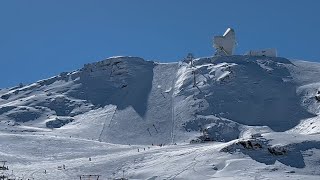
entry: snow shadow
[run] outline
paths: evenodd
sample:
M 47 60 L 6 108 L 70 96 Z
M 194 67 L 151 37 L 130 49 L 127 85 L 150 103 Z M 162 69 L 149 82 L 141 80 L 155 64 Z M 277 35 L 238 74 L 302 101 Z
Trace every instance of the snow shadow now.
M 6 113 L 6 116 L 10 118 L 11 119 L 15 120 L 15 122 L 26 122 L 34 120 L 40 117 L 41 115 L 41 111 L 37 109 L 33 108 L 25 107 L 17 107 L 13 109 L 10 109 L 14 106 L 8 106 L 8 108 L 10 111 Z
M 282 148 L 287 152 L 282 155 L 274 155 L 269 152 L 268 147 L 267 145 L 263 145 L 263 149 L 255 150 L 251 150 L 241 149 L 241 152 L 251 157 L 255 161 L 269 165 L 275 164 L 276 161 L 278 161 L 285 165 L 297 168 L 303 168 L 306 166 L 304 160 L 302 152 L 307 150 L 315 148 L 320 150 L 320 142 L 314 141 L 306 141 L 301 143 L 293 144 L 289 144 L 291 145 L 280 147 Z
M 204 137 L 208 139 L 210 139 L 210 141 L 216 141 L 225 142 L 233 140 L 239 138 L 240 131 L 239 129 L 240 125 L 239 124 L 227 119 L 219 118 L 212 116 L 198 116 L 195 120 L 189 121 L 187 122 L 183 125 L 186 131 L 190 132 L 191 131 L 201 131 L 205 134 Z
M 243 56 L 233 56 L 229 57 L 217 57 L 210 60 L 215 64 L 222 63 L 235 63 L 236 65 L 229 68 L 230 76 L 222 81 L 210 81 L 200 88 L 202 92 L 195 97 L 201 99 L 205 99 L 209 104 L 208 108 L 198 114 L 207 115 L 217 115 L 245 125 L 262 126 L 268 126 L 275 131 L 285 131 L 292 128 L 298 124 L 301 119 L 309 118 L 314 116 L 301 106 L 301 99 L 296 92 L 297 85 L 292 80 L 289 70 L 282 64 L 292 64 L 289 60 L 282 58 L 252 57 L 243 58 Z M 210 72 L 202 71 L 198 71 L 205 76 Z M 203 63 L 208 63 L 206 58 L 204 62 L 197 62 L 198 64 Z
M 102 107 L 106 105 L 112 104 L 117 106 L 117 109 L 121 110 L 126 108 L 131 105 L 137 113 L 143 118 L 147 109 L 147 100 L 152 87 L 154 62 L 145 61 L 141 58 L 129 57 L 121 57 L 119 58 L 115 58 L 92 64 L 86 66 L 81 71 L 80 77 L 78 81 L 74 81 L 79 85 L 77 87 L 69 91 L 67 95 L 80 99 L 87 100 L 97 107 Z

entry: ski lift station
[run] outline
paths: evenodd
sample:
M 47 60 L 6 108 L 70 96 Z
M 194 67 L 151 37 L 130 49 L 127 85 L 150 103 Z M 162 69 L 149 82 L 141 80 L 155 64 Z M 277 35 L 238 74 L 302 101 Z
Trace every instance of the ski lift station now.
M 230 28 L 228 28 L 222 36 L 214 36 L 213 45 L 216 51 L 215 55 L 218 56 L 229 56 L 234 55 L 235 47 L 237 43 L 234 29 Z M 276 49 L 272 48 L 268 49 L 258 50 L 251 50 L 247 53 L 244 55 L 253 56 L 262 56 L 273 57 L 277 57 L 277 53 Z
M 5 166 L 7 161 L 0 161 L 1 164 L 2 162 L 2 165 L 0 165 L 0 170 L 9 170 L 7 166 Z

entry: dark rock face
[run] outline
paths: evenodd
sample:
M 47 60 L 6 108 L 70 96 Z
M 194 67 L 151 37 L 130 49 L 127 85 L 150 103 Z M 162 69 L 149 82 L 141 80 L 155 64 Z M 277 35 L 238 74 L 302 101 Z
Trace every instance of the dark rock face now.
M 8 114 L 7 116 L 13 119 L 17 122 L 26 122 L 34 120 L 40 117 L 40 114 L 37 112 L 29 111 L 31 112 L 26 111 L 22 111 L 20 112 L 16 112 Z
M 276 146 L 274 147 L 269 147 L 268 149 L 269 153 L 271 153 L 273 155 L 280 156 L 278 155 L 283 155 L 287 154 L 288 150 L 285 148 L 280 146 Z
M 61 119 L 57 118 L 54 120 L 46 122 L 46 127 L 51 128 L 59 128 L 69 123 L 74 121 L 75 120 L 71 118 L 67 118 Z

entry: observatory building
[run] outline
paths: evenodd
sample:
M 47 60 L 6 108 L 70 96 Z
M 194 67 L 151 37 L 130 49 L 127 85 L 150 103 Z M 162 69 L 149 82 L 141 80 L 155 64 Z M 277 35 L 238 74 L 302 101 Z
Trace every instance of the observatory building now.
M 251 50 L 245 55 L 253 56 L 257 56 L 272 57 L 277 57 L 277 50 L 273 48 L 269 48 L 271 49 L 255 50 Z
M 214 39 L 213 46 L 216 50 L 216 54 L 214 55 L 223 56 L 229 56 L 234 54 L 234 51 L 236 43 L 235 31 L 231 28 L 228 28 L 224 34 L 222 35 L 224 36 L 214 36 Z

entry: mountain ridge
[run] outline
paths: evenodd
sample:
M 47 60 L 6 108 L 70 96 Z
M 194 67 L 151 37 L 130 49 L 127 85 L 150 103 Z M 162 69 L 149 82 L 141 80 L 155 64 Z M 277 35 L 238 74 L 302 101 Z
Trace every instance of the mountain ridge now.
M 185 137 L 187 131 L 173 135 L 173 131 L 179 132 L 184 129 L 195 132 L 206 126 L 203 122 L 209 123 L 213 120 L 204 120 L 205 115 L 228 119 L 244 125 L 267 126 L 276 131 L 285 131 L 291 129 L 299 124 L 300 120 L 317 116 L 300 105 L 300 97 L 296 93 L 295 83 L 287 67 L 293 68 L 295 65 L 287 59 L 283 58 L 240 56 L 198 58 L 193 61 L 193 66 L 182 61 L 174 63 L 160 63 L 144 60 L 138 57 L 132 57 L 118 56 L 94 63 L 85 64 L 83 68 L 69 73 L 65 72 L 53 77 L 22 87 L 18 87 L 0 95 L 1 114 L 16 123 L 30 124 L 34 120 L 44 118 L 44 122 L 38 123 L 36 127 L 48 130 L 44 123 L 48 123 L 53 131 L 57 129 L 77 123 L 77 117 L 83 114 L 103 108 L 105 112 L 114 111 L 113 115 L 101 123 L 110 128 L 113 124 L 118 129 L 127 131 L 131 140 L 136 139 L 134 131 L 139 130 L 143 137 L 135 143 L 142 143 L 146 137 L 158 132 L 149 132 L 156 130 L 156 124 L 165 129 L 160 136 L 166 137 L 158 139 L 158 143 L 173 143 L 175 135 L 178 142 L 191 139 Z M 108 138 L 112 139 L 121 132 L 117 130 Z M 108 141 L 102 134 L 103 129 L 98 139 Z M 131 126 L 136 126 L 131 134 L 127 128 Z M 133 124 L 128 123 L 125 119 L 132 119 Z M 201 127 L 191 127 L 190 123 Z M 152 143 L 154 137 L 147 142 Z M 106 136 L 110 136 L 107 132 Z
M 320 129 L 319 113 L 320 105 L 316 97 L 320 89 L 320 64 L 301 61 L 291 61 L 285 58 L 241 56 L 198 57 L 191 62 L 183 61 L 171 63 L 163 63 L 148 61 L 138 57 L 112 57 L 99 62 L 87 64 L 82 68 L 71 72 L 63 72 L 56 76 L 24 86 L 19 86 L 0 90 L 0 159 L 6 159 L 17 175 L 33 179 L 76 179 L 80 174 L 99 174 L 104 178 L 114 179 L 125 176 L 131 179 L 251 179 L 259 179 L 317 179 L 319 172 L 320 143 L 319 139 Z

